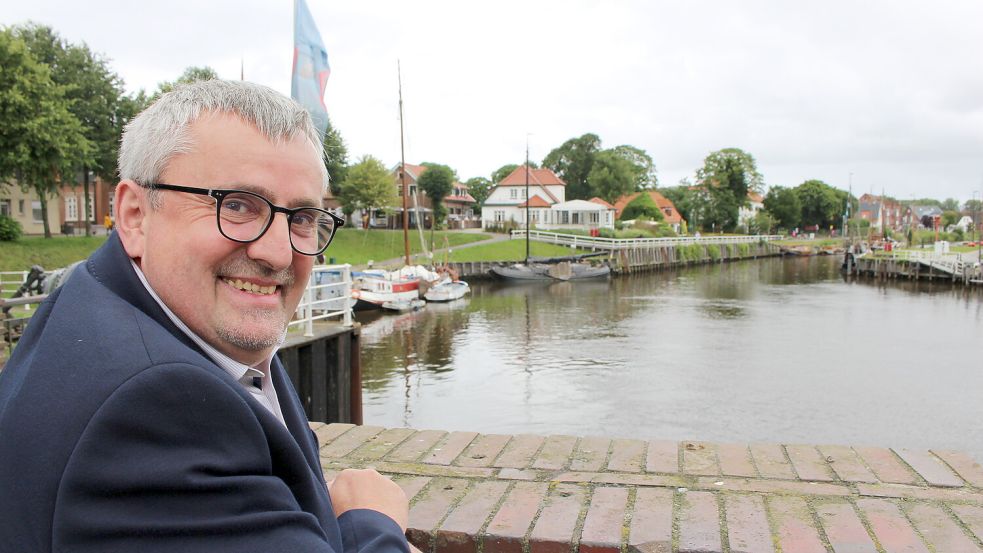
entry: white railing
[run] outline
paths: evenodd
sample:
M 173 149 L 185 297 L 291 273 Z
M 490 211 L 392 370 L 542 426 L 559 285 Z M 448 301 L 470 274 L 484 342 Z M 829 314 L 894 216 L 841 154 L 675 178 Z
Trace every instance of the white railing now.
M 20 286 L 24 283 L 30 271 L 2 271 L 0 274 L 0 294 L 4 295 L 16 292 Z
M 535 241 L 588 249 L 624 250 L 665 246 L 672 246 L 694 244 L 708 245 L 713 244 L 726 244 L 757 243 L 761 241 L 769 241 L 780 240 L 785 237 L 778 235 L 747 235 L 725 236 L 651 238 L 617 239 L 585 236 L 532 230 L 529 234 L 530 239 Z M 511 231 L 511 239 L 524 238 L 526 233 L 525 228 Z
M 918 262 L 933 268 L 955 275 L 963 275 L 965 270 L 966 264 L 961 253 L 957 253 L 941 254 L 932 252 L 926 252 L 915 250 L 895 250 L 891 252 L 883 252 L 876 254 L 876 257 L 897 260 L 902 260 Z M 871 255 L 869 252 L 860 257 Z
M 297 318 L 289 323 L 288 327 L 302 328 L 305 336 L 313 336 L 313 325 L 315 321 L 341 316 L 343 326 L 352 326 L 352 308 L 351 295 L 352 277 L 350 264 L 342 265 L 323 265 L 315 266 L 311 274 L 306 290 L 297 310 Z

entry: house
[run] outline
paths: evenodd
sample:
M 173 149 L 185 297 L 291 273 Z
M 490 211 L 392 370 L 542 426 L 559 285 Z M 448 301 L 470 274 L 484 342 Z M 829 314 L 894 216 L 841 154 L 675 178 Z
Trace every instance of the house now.
M 935 228 L 936 222 L 941 220 L 942 210 L 938 206 L 930 205 L 911 205 L 906 211 L 904 216 L 907 226 L 914 228 Z
M 44 230 L 41 208 L 41 201 L 33 190 L 23 191 L 17 183 L 0 185 L 0 214 L 8 216 L 19 222 L 24 233 L 28 235 L 36 235 L 43 234 Z M 57 207 L 57 198 L 48 198 L 48 217 L 49 228 L 53 234 L 59 232 L 59 211 Z
M 627 205 L 641 194 L 648 194 L 653 201 L 662 212 L 664 220 L 663 222 L 671 226 L 676 233 L 680 233 L 682 224 L 684 220 L 672 201 L 665 197 L 656 190 L 648 190 L 623 196 L 616 201 L 614 205 L 616 212 L 616 218 L 620 219 L 622 213 Z
M 534 227 L 544 230 L 614 228 L 615 210 L 612 205 L 599 198 L 565 201 L 565 182 L 548 168 L 529 168 L 528 175 L 524 165 L 518 167 L 491 190 L 482 208 L 482 228 L 501 226 L 509 222 L 523 228 L 526 223 L 527 202 L 530 223 Z
M 878 230 L 884 228 L 897 230 L 909 224 L 907 210 L 898 202 L 882 196 L 874 196 L 870 194 L 865 194 L 859 197 L 858 217 L 871 223 L 871 227 Z
M 64 234 L 85 234 L 85 223 L 84 218 L 85 204 L 84 186 L 81 173 L 76 179 L 75 183 L 62 185 L 59 190 L 59 197 L 49 199 L 49 210 L 56 207 L 59 214 L 60 226 L 52 228 L 52 232 L 60 232 Z M 105 181 L 101 177 L 90 176 L 89 191 L 89 206 L 90 226 L 93 233 L 105 232 L 104 219 L 107 214 L 114 219 L 114 198 L 115 184 Z
M 480 222 L 475 213 L 476 200 L 469 194 L 467 185 L 455 181 L 450 194 L 442 201 L 447 211 L 446 225 L 452 229 L 475 228 L 480 227 Z M 409 226 L 416 226 L 418 213 L 424 227 L 431 226 L 433 206 L 431 200 L 417 185 L 418 178 L 427 170 L 426 166 L 405 163 L 405 167 L 408 198 Z M 403 184 L 399 163 L 392 170 L 394 184 L 397 189 L 398 205 L 390 207 L 391 215 L 385 223 L 374 225 L 395 228 L 402 228 L 402 209 Z M 377 221 L 385 217 L 385 213 L 376 213 L 373 218 Z
M 740 206 L 738 213 L 738 225 L 740 226 L 747 227 L 754 218 L 764 207 L 763 202 L 763 198 L 759 193 L 749 190 L 747 194 L 747 206 Z

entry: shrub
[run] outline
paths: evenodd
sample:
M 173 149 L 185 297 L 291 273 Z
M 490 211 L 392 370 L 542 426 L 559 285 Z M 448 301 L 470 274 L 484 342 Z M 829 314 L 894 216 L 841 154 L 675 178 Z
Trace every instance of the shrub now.
M 750 244 L 746 243 L 742 243 L 737 245 L 738 253 L 740 257 L 748 257 L 750 253 Z
M 23 232 L 20 223 L 11 217 L 4 215 L 0 215 L 0 241 L 11 241 L 19 239 Z
M 712 244 L 707 246 L 707 253 L 710 259 L 715 261 L 721 258 L 721 253 L 720 248 L 717 244 Z
M 613 239 L 618 237 L 615 230 L 607 228 L 599 228 L 599 237 L 609 238 Z
M 627 204 L 621 215 L 621 220 L 626 220 L 637 219 L 641 217 L 645 217 L 651 220 L 660 221 L 664 218 L 661 211 L 648 193 L 642 192 L 637 197 Z

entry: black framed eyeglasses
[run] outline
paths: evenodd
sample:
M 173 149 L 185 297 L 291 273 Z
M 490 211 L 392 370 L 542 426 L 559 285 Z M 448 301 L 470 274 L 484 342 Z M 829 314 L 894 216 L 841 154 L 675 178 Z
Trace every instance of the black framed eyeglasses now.
M 151 188 L 210 196 L 216 200 L 216 216 L 218 229 L 223 236 L 230 240 L 241 243 L 254 242 L 264 235 L 271 225 L 275 213 L 285 213 L 288 222 L 290 243 L 293 250 L 303 255 L 316 256 L 322 253 L 329 245 L 337 229 L 345 224 L 343 219 L 323 209 L 310 207 L 289 208 L 277 206 L 261 195 L 246 191 L 230 189 L 208 189 L 159 183 L 147 185 Z

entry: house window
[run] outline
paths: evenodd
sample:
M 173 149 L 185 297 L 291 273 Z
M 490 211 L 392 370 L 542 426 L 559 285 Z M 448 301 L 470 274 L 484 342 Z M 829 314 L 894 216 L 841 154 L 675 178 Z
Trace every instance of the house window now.
M 521 194 L 523 199 L 525 199 L 527 196 L 527 190 L 524 188 L 523 187 Z
M 510 191 L 510 199 L 516 199 L 520 196 L 518 196 L 518 192 L 519 192 L 517 188 L 511 188 Z
M 581 214 L 578 212 L 574 212 L 572 215 L 572 224 L 576 225 L 581 224 Z
M 415 185 L 411 185 L 409 188 L 409 191 L 410 195 L 416 195 L 417 191 L 416 187 Z
M 599 223 L 599 213 L 597 212 L 590 212 L 589 215 L 589 222 L 595 224 Z
M 115 220 L 114 205 L 114 197 L 111 193 L 109 199 L 108 211 L 109 215 L 110 215 L 111 219 Z M 336 214 L 341 215 L 340 213 L 336 213 Z
M 672 211 L 671 208 L 664 208 L 663 210 L 665 214 L 665 215 L 670 216 L 672 215 Z
M 0 200 L 0 215 L 7 216 L 11 216 L 11 200 Z
M 32 201 L 33 223 L 43 223 L 41 204 L 40 200 Z
M 504 210 L 495 210 L 494 213 L 494 219 L 496 223 L 500 223 L 504 221 Z
M 19 200 L 18 201 L 18 211 L 22 216 L 25 212 L 25 200 L 21 199 Z
M 65 220 L 68 221 L 73 222 L 78 220 L 78 210 L 77 199 L 75 195 L 65 196 Z
M 566 211 L 562 211 L 561 214 L 561 223 L 559 224 L 569 224 L 569 218 L 570 214 Z

